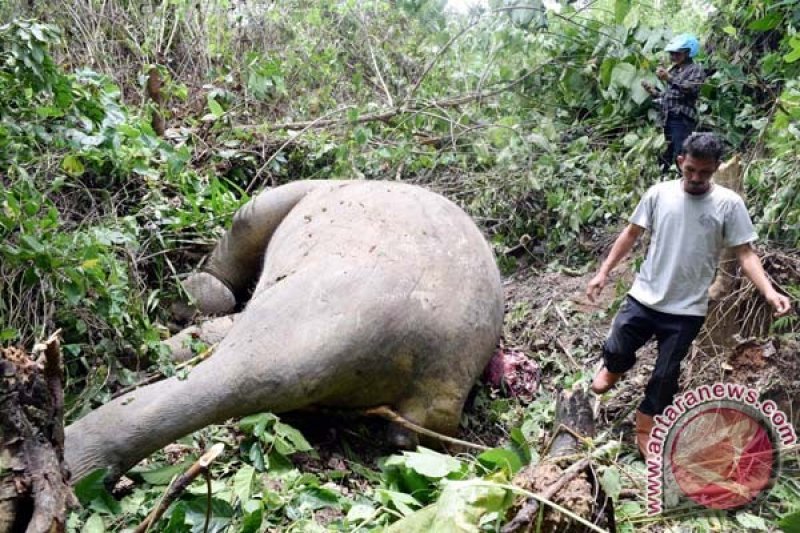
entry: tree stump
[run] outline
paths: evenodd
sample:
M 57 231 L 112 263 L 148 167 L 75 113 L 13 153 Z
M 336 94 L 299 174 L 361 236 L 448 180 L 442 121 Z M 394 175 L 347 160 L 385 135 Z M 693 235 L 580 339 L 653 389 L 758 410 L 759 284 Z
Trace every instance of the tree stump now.
M 35 348 L 34 353 L 41 353 L 36 360 L 18 348 L 0 348 L 0 533 L 25 533 L 64 532 L 67 509 L 78 504 L 68 482 L 68 473 L 63 465 L 63 396 L 61 358 L 58 341 L 54 334 L 46 343 Z
M 583 391 L 563 391 L 559 394 L 554 425 L 554 435 L 546 454 L 538 464 L 529 466 L 518 473 L 513 480 L 514 484 L 549 499 L 583 518 L 590 519 L 594 510 L 595 496 L 587 473 L 588 459 L 580 459 L 567 468 L 558 464 L 559 459 L 576 454 L 579 450 L 579 440 L 576 435 L 589 438 L 594 435 L 594 423 L 589 394 Z M 503 527 L 502 533 L 513 533 L 534 531 L 540 506 L 536 499 L 529 498 L 519 506 L 514 518 Z M 584 526 L 576 523 L 568 517 L 545 505 L 540 531 L 558 533 L 584 530 Z
M 726 299 L 731 293 L 739 280 L 737 276 L 738 263 L 734 250 L 729 248 L 722 251 L 716 277 L 708 291 L 709 295 L 709 307 L 704 328 L 699 337 L 698 344 L 701 350 L 712 355 L 716 354 L 718 346 L 728 349 L 736 345 L 732 335 L 739 333 L 740 326 L 737 322 L 737 312 Z M 741 161 L 737 155 L 730 160 L 722 164 L 713 177 L 715 182 L 736 192 L 741 195 L 743 191 L 743 181 Z

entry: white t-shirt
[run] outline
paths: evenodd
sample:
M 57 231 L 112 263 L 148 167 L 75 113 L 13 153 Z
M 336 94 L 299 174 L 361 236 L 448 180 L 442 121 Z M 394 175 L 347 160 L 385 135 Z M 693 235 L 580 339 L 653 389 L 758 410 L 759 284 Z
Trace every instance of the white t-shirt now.
M 644 305 L 661 312 L 680 315 L 705 316 L 708 305 L 708 289 L 714 279 L 721 251 L 725 248 L 752 242 L 757 236 L 742 198 L 732 190 L 716 184 L 707 193 L 697 196 L 684 192 L 681 179 L 659 183 L 650 187 L 628 221 L 651 231 L 651 238 L 646 258 L 628 294 Z

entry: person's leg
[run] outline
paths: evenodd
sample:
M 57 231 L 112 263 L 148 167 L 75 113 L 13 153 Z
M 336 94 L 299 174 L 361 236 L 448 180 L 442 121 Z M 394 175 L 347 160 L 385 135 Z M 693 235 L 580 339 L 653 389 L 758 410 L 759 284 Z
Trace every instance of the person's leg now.
M 663 128 L 666 145 L 665 149 L 659 157 L 659 164 L 662 173 L 669 173 L 671 166 L 672 155 L 674 151 L 672 140 L 670 121 L 670 116 L 666 116 Z
M 592 386 L 592 390 L 597 393 L 602 393 L 608 390 L 627 371 L 636 363 L 636 351 L 642 346 L 653 336 L 656 325 L 651 318 L 652 312 L 632 298 L 628 296 L 623 303 L 614 320 L 610 333 L 603 346 L 604 367 L 594 380 Z
M 638 409 L 646 415 L 652 416 L 660 413 L 671 403 L 679 385 L 680 365 L 701 328 L 705 317 L 674 315 L 659 313 L 662 320 L 658 321 L 655 333 L 658 343 L 658 355 L 655 366 L 645 391 L 645 397 Z
M 696 122 L 688 117 L 681 115 L 674 117 L 671 127 L 671 140 L 672 152 L 670 165 L 675 165 L 677 156 L 681 154 L 683 150 L 683 143 L 694 130 L 696 126 Z
M 677 156 L 681 154 L 684 141 L 692 132 L 696 126 L 696 122 L 686 116 L 671 113 L 665 118 L 664 129 L 665 140 L 667 144 L 665 150 L 660 159 L 661 169 L 666 173 L 671 171 L 676 163 Z

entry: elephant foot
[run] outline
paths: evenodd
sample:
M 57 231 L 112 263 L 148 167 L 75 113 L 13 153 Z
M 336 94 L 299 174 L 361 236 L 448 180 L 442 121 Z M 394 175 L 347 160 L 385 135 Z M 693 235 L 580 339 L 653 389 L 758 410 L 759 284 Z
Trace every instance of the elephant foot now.
M 184 289 L 190 294 L 197 308 L 203 313 L 209 315 L 229 314 L 234 311 L 236 304 L 236 298 L 226 284 L 211 274 L 206 272 L 200 272 L 190 276 L 183 284 Z
M 415 450 L 419 443 L 419 439 L 417 433 L 402 426 L 397 423 L 390 422 L 387 431 L 386 437 L 389 444 L 399 449 L 406 450 Z

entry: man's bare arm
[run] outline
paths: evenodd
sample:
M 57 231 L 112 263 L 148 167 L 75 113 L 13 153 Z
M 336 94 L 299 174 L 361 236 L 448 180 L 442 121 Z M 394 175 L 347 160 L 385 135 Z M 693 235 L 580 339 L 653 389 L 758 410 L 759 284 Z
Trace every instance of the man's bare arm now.
M 592 279 L 587 286 L 586 293 L 587 298 L 593 303 L 606 284 L 608 276 L 622 259 L 630 252 L 639 236 L 643 233 L 645 228 L 634 224 L 629 224 L 620 234 L 617 238 L 608 256 L 602 264 L 598 272 Z
M 782 316 L 788 313 L 791 309 L 791 303 L 788 297 L 777 292 L 767 277 L 759 257 L 754 251 L 750 244 L 745 244 L 734 247 L 735 252 L 743 272 L 753 283 L 756 287 L 775 310 L 775 316 Z

